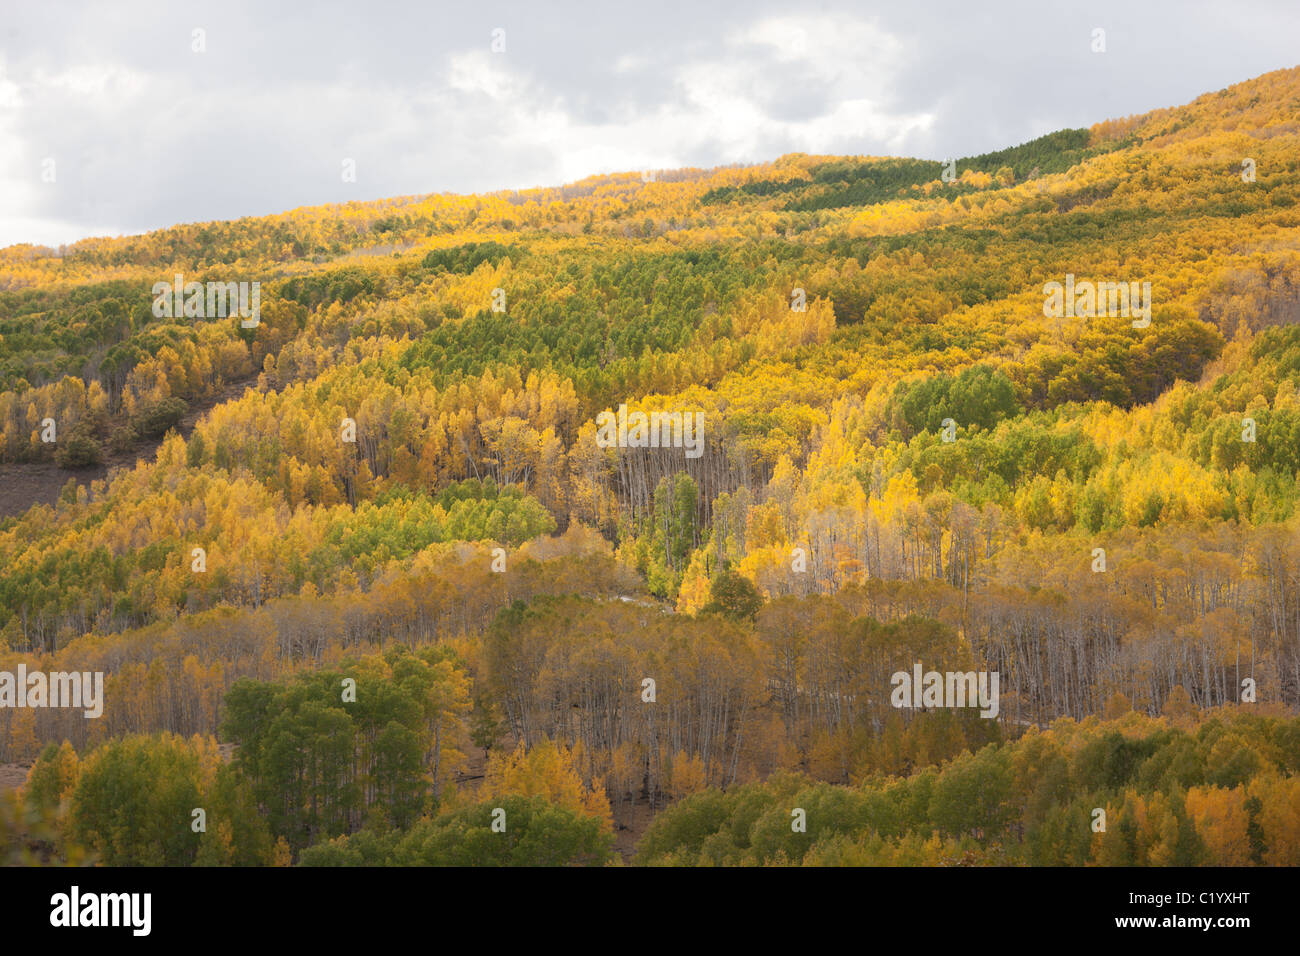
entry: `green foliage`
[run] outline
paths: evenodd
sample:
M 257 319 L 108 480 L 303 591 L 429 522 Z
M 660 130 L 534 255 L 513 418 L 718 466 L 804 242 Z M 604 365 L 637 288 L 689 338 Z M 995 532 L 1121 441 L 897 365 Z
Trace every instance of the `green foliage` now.
M 313 847 L 303 853 L 299 862 L 305 866 L 376 866 L 537 867 L 602 865 L 610 859 L 613 840 L 596 818 L 579 814 L 569 808 L 552 805 L 543 797 L 508 796 L 496 801 L 469 806 L 419 822 L 404 832 L 374 833 L 364 832 Z M 493 832 L 492 826 L 496 810 L 504 813 L 504 832 Z
M 989 429 L 1004 419 L 1016 416 L 1023 411 L 1016 402 L 1014 386 L 1004 374 L 987 365 L 975 365 L 954 376 L 945 373 L 915 382 L 902 382 L 895 388 L 887 413 L 892 424 L 908 437 L 924 431 L 939 432 L 945 419 L 952 418 L 961 429 L 979 428 Z
M 453 671 L 431 662 L 439 658 L 436 648 L 417 656 L 404 649 L 392 649 L 383 668 L 373 661 L 354 663 L 339 670 L 322 670 L 303 674 L 287 685 L 250 681 L 238 681 L 227 694 L 224 732 L 240 746 L 235 766 L 252 785 L 253 794 L 265 812 L 272 833 L 296 849 L 358 829 L 367 819 L 378 819 L 394 826 L 407 826 L 436 803 L 437 767 L 426 768 L 426 759 L 440 730 L 440 715 L 454 697 Z
M 1210 860 L 1204 831 L 1189 815 L 1185 795 L 1190 787 L 1209 785 L 1241 793 L 1255 780 L 1270 781 L 1295 755 L 1280 756 L 1271 742 L 1300 732 L 1300 719 L 1260 718 L 1237 714 L 1227 723 L 1216 719 L 1204 723 L 1195 736 L 1152 723 L 1121 731 L 1093 720 L 1080 726 L 1064 720 L 1052 731 L 962 754 L 941 767 L 898 780 L 868 778 L 861 787 L 843 787 L 778 773 L 764 782 L 726 790 L 709 789 L 685 798 L 657 816 L 637 846 L 635 862 L 650 865 L 761 865 L 777 863 L 943 865 L 960 853 L 967 862 L 1061 865 L 1161 863 L 1186 866 Z M 1259 800 L 1245 800 L 1252 856 L 1259 862 L 1271 844 L 1290 845 L 1287 830 L 1264 831 Z M 1104 839 L 1092 832 L 1093 808 L 1110 806 Z M 792 807 L 804 810 L 805 833 L 792 828 Z
M 78 429 L 59 442 L 55 454 L 55 461 L 60 468 L 75 469 L 95 466 L 102 462 L 102 450 L 98 442 L 84 430 Z
M 704 193 L 700 202 L 710 205 L 796 193 L 783 207 L 788 212 L 802 212 L 876 204 L 896 199 L 921 196 L 920 186 L 939 180 L 945 164 L 936 161 L 890 158 L 864 161 L 839 160 L 815 166 L 810 179 L 755 180 L 736 186 L 717 187 Z M 1012 182 L 1065 171 L 1092 156 L 1122 147 L 1116 142 L 1089 149 L 1090 133 L 1085 129 L 1067 129 L 1050 133 L 1021 145 L 954 161 L 954 171 L 959 178 L 966 170 L 988 173 L 998 179 L 1006 177 Z M 964 182 L 946 183 L 945 194 L 950 197 L 966 195 L 977 190 Z
M 701 613 L 717 614 L 739 621 L 752 621 L 764 603 L 762 597 L 749 579 L 729 568 L 724 568 L 712 580 L 710 588 L 710 598 Z
M 165 735 L 113 741 L 96 751 L 94 758 L 83 763 L 70 801 L 71 839 L 92 850 L 106 866 L 150 865 L 192 865 L 199 851 L 200 835 L 191 829 L 192 809 L 204 806 L 201 758 L 182 739 Z
M 368 570 L 390 560 L 406 558 L 438 541 L 492 541 L 516 547 L 523 542 L 555 530 L 555 519 L 536 499 L 517 488 L 496 489 L 495 485 L 481 497 L 461 496 L 471 492 L 468 481 L 461 486 L 447 489 L 436 500 L 423 493 L 392 493 L 373 502 L 362 502 L 355 511 L 339 513 L 326 531 L 324 548 L 309 557 L 309 564 L 332 567 L 344 564 Z
M 517 247 L 490 241 L 481 243 L 470 243 L 453 247 L 431 251 L 422 259 L 424 268 L 432 271 L 441 270 L 456 273 L 470 273 L 486 261 L 497 267 L 506 258 L 518 261 L 522 251 Z
M 307 276 L 297 277 L 288 280 L 279 287 L 279 293 L 283 298 L 297 303 L 311 310 L 334 303 L 346 304 L 358 297 L 372 294 L 383 289 L 369 271 L 354 267 L 345 267 Z
M 1145 329 L 1132 329 L 1130 319 L 1093 318 L 1073 349 L 1046 354 L 1024 367 L 1018 388 L 1024 405 L 1034 408 L 1053 408 L 1069 402 L 1108 402 L 1123 409 L 1151 402 L 1178 380 L 1195 382 L 1207 364 L 1221 353 L 1225 341 L 1219 331 L 1202 321 L 1157 313 Z
M 700 539 L 698 523 L 699 497 L 697 483 L 683 471 L 670 478 L 663 477 L 656 487 L 653 498 L 653 509 L 642 528 L 639 569 L 646 575 L 648 588 L 652 594 L 667 598 L 675 596 L 680 587 L 683 573 Z
M 94 356 L 128 343 L 143 344 L 144 340 L 134 333 L 151 320 L 148 286 L 136 281 L 116 280 L 68 287 L 34 288 L 0 291 L 0 393 L 26 385 L 38 386 L 67 375 L 83 376 L 88 364 L 95 369 Z
M 138 408 L 132 418 L 131 424 L 138 434 L 145 437 L 157 437 L 179 424 L 188 410 L 188 404 L 182 398 L 170 397 Z

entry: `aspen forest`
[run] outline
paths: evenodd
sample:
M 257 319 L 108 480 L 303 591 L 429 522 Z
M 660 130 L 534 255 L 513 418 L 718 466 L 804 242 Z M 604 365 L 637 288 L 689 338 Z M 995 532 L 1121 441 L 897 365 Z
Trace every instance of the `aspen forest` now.
M 893 156 L 788 154 L 767 163 L 606 174 L 548 188 L 356 201 L 73 243 L 0 248 L 0 519 L 0 672 L 103 674 L 102 716 L 56 706 L 0 706 L 0 864 L 126 866 L 1300 866 L 1300 68 L 1277 71 L 1171 106 L 944 162 Z M 258 283 L 259 315 L 194 315 L 190 284 Z M 995 679 L 986 708 L 921 698 L 921 672 Z M 897 702 L 916 668 L 915 704 Z M 1049 316 L 1053 282 L 1069 308 Z

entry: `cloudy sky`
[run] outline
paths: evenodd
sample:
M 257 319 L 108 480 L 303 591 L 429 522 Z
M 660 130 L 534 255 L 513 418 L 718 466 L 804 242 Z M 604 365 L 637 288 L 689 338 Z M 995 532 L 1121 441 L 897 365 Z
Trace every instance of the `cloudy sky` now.
M 594 173 L 766 161 L 788 152 L 909 155 L 940 159 L 1012 145 L 1050 131 L 1170 105 L 1299 61 L 1300 3 L 1295 0 L 1123 0 L 1119 2 L 951 2 L 706 2 L 411 2 L 167 2 L 7 0 L 0 24 L 0 246 L 23 241 L 51 244 L 192 222 L 277 212 L 304 205 L 445 191 L 474 192 L 565 183 Z M 1105 29 L 1105 53 L 1092 52 L 1094 29 Z M 344 181 L 344 160 L 355 163 L 355 181 Z

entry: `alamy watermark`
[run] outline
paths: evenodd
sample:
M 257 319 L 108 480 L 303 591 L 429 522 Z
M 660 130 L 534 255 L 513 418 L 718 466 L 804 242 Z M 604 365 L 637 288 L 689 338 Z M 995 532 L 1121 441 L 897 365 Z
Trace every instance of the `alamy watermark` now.
M 70 708 L 83 709 L 85 718 L 97 718 L 102 717 L 104 672 L 53 672 L 48 675 L 40 671 L 28 672 L 25 664 L 20 664 L 16 672 L 0 671 L 0 708 Z
M 890 703 L 896 708 L 936 708 L 979 707 L 982 718 L 995 718 L 999 711 L 999 672 L 924 672 L 920 662 L 916 662 L 912 672 L 898 671 L 892 675 L 891 684 L 894 688 Z
M 243 328 L 256 328 L 260 322 L 260 282 L 184 282 L 184 276 L 176 273 L 173 284 L 163 281 L 154 284 L 152 291 L 154 298 L 152 309 L 155 318 L 223 318 L 238 313 Z
M 703 435 L 704 415 L 698 412 L 628 412 L 627 404 L 620 404 L 617 413 L 607 410 L 596 415 L 596 441 L 599 448 L 643 448 L 676 447 L 685 449 L 685 457 L 695 459 L 703 454 Z
M 117 927 L 130 928 L 135 937 L 149 936 L 151 929 L 151 892 L 112 893 L 81 892 L 79 886 L 73 885 L 68 893 L 56 893 L 51 898 L 50 926 L 58 928 L 99 927 Z
M 1151 324 L 1151 282 L 1094 282 L 1086 280 L 1076 282 L 1074 274 L 1066 274 L 1064 283 L 1049 281 L 1043 285 L 1044 302 L 1043 313 L 1046 318 L 1107 316 L 1114 317 L 1135 317 L 1132 327 L 1144 328 Z

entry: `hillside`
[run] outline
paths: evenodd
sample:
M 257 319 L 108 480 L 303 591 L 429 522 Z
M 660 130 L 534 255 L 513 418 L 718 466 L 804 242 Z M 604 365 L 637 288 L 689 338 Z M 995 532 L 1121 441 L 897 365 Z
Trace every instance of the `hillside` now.
M 0 762 L 31 761 L 57 795 L 98 761 L 180 761 L 204 788 L 223 788 L 232 817 L 265 818 L 177 858 L 262 862 L 362 831 L 313 861 L 417 857 L 470 810 L 454 792 L 468 751 L 488 747 L 488 780 L 473 799 L 541 794 L 576 819 L 574 859 L 601 858 L 601 835 L 630 805 L 660 809 L 709 786 L 757 799 L 872 782 L 861 799 L 914 800 L 919 774 L 987 744 L 985 763 L 1031 759 L 1018 737 L 1054 725 L 1050 747 L 1092 746 L 1107 728 L 1143 740 L 1143 760 L 1167 746 L 1203 747 L 1201 776 L 1139 775 L 1136 763 L 1099 797 L 1132 807 L 1179 791 L 1160 813 L 1211 816 L 1219 801 L 1281 832 L 1300 759 L 1300 68 L 1271 73 L 1180 106 L 1061 132 L 952 163 L 894 157 L 788 155 L 765 165 L 611 174 L 560 187 L 478 196 L 438 194 L 183 226 L 59 249 L 17 245 L 0 251 L 0 475 L 72 478 L 55 503 L 0 519 L 0 669 L 99 670 L 108 674 L 103 719 L 62 710 L 0 710 Z M 1009 786 L 995 835 L 981 823 L 939 812 L 873 831 L 888 847 L 849 829 L 808 858 L 932 862 L 981 846 L 979 861 L 1052 862 L 1052 846 L 1004 827 L 1015 801 L 1046 800 L 1039 781 Z M 942 711 L 903 714 L 889 703 L 891 674 L 922 660 L 927 669 L 994 670 L 1002 676 L 995 720 Z M 260 312 L 253 328 L 238 317 L 159 316 L 155 283 L 260 283 Z M 695 456 L 680 447 L 602 447 L 601 414 L 695 414 L 702 443 Z M 652 825 L 641 859 L 769 859 L 776 848 L 713 851 L 671 829 L 705 798 Z M 371 697 L 363 714 L 340 710 L 333 688 L 350 674 Z M 322 749 L 306 783 L 275 736 Z M 376 813 L 426 849 L 368 842 Z M 1224 738 L 1243 751 L 1239 771 L 1219 773 L 1207 756 Z M 1292 843 L 1259 844 L 1250 861 L 1300 862 Z M 239 744 L 226 771 L 215 741 Z M 1034 810 L 1044 826 L 1064 827 L 1060 813 Z M 644 704 L 643 678 L 656 681 L 658 700 Z M 1086 862 L 1087 846 L 1055 859 Z

